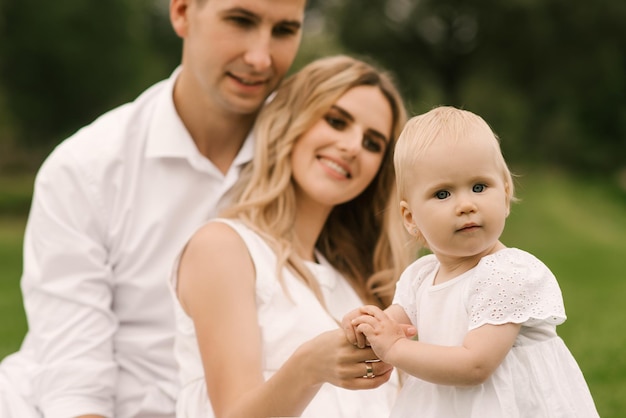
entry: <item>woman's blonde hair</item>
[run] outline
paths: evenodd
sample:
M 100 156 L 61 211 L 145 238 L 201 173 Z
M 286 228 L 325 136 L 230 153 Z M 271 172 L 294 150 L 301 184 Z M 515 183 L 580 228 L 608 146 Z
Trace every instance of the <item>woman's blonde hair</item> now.
M 391 303 L 397 278 L 409 261 L 408 240 L 401 223 L 392 158 L 394 143 L 406 120 L 406 113 L 402 99 L 390 76 L 364 61 L 345 56 L 333 56 L 314 61 L 284 81 L 273 98 L 260 112 L 255 129 L 255 155 L 252 163 L 243 170 L 238 186 L 234 192 L 237 203 L 222 216 L 240 219 L 263 236 L 278 256 L 278 275 L 286 265 L 309 286 L 323 303 L 317 281 L 293 248 L 294 239 L 293 230 L 296 213 L 294 185 L 292 179 L 291 153 L 296 141 L 326 114 L 342 95 L 356 86 L 377 86 L 390 105 L 393 117 L 388 144 L 378 173 L 370 185 L 357 197 L 333 208 L 316 244 L 316 249 L 340 272 L 348 279 L 355 290 L 365 302 L 385 306 Z

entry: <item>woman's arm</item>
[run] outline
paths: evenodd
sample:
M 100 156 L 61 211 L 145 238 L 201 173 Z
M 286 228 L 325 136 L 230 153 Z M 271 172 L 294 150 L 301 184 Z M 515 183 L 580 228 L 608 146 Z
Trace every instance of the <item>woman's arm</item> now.
M 378 378 L 364 380 L 365 366 L 359 362 L 376 358 L 371 349 L 360 349 L 348 344 L 341 329 L 324 333 L 302 345 L 270 379 L 264 381 L 261 335 L 256 311 L 255 270 L 247 248 L 239 236 L 227 225 L 212 222 L 200 230 L 188 244 L 180 262 L 178 293 L 183 308 L 193 318 L 203 363 L 208 394 L 217 417 L 242 417 L 295 416 L 301 414 L 324 382 L 351 389 L 361 389 L 377 387 L 389 379 L 391 366 L 381 363 L 376 365 Z
M 402 327 L 378 308 L 369 306 L 364 308 L 366 314 L 354 320 L 357 330 L 364 333 L 375 352 L 381 359 L 418 378 L 438 384 L 462 386 L 475 385 L 484 382 L 501 363 L 511 348 L 519 332 L 521 324 L 485 325 L 468 332 L 461 346 L 443 346 L 428 344 L 403 338 Z

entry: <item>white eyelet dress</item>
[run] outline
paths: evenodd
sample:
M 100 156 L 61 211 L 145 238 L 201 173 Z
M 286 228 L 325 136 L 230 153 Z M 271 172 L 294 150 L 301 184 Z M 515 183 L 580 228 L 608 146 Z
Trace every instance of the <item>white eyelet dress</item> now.
M 556 332 L 556 326 L 564 322 L 566 318 L 561 292 L 555 277 L 543 263 L 531 254 L 515 248 L 506 248 L 483 258 L 476 267 L 449 281 L 434 286 L 433 280 L 439 267 L 437 259 L 432 255 L 423 256 L 407 268 L 398 282 L 394 303 L 402 306 L 417 329 L 420 340 L 427 343 L 446 346 L 460 346 L 467 332 L 485 324 L 517 323 L 522 325 L 515 342 L 503 361 L 484 383 L 467 387 L 439 385 L 410 376 L 406 379 L 391 417 L 406 418 L 597 418 L 598 414 L 583 375 L 571 353 Z

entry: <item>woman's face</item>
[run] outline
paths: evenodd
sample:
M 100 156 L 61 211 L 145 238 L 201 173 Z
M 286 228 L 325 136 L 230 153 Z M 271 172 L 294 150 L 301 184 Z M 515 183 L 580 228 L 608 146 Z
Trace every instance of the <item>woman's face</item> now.
M 359 86 L 353 88 L 340 97 L 324 116 L 297 140 L 292 152 L 292 166 L 297 198 L 304 201 L 309 206 L 314 204 L 326 207 L 328 211 L 334 206 L 352 200 L 364 191 L 376 176 L 390 141 L 389 134 L 392 129 L 392 109 L 387 99 L 377 86 Z

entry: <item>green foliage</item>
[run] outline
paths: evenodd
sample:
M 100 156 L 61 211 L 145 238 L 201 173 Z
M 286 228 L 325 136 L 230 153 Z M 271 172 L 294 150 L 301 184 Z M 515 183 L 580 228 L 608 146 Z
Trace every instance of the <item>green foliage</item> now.
M 591 8 L 584 0 L 515 1 L 481 0 L 466 2 L 458 0 L 387 0 L 375 1 L 348 0 L 327 5 L 328 16 L 335 16 L 340 42 L 352 52 L 371 55 L 395 71 L 415 114 L 440 103 L 465 107 L 482 115 L 509 141 L 503 147 L 509 158 L 518 161 L 539 160 L 582 171 L 601 173 L 612 173 L 624 167 L 626 150 L 626 57 L 623 52 L 626 48 L 626 3 L 621 0 L 601 0 Z
M 151 0 L 129 0 L 41 2 L 32 0 L 4 1 L 0 7 L 0 90 L 7 97 L 0 105 L 0 111 L 9 112 L 3 118 L 12 124 L 11 134 L 14 141 L 24 146 L 49 148 L 76 129 L 110 108 L 131 99 L 151 83 L 169 74 L 173 70 L 178 57 L 178 42 L 172 33 L 169 43 L 159 45 L 155 42 L 163 42 L 163 37 L 159 35 L 163 27 L 173 33 L 164 15 L 159 14 Z
M 303 45 L 293 69 L 316 57 L 341 51 L 369 57 L 388 67 L 396 76 L 412 113 L 421 113 L 440 103 L 462 106 L 485 117 L 503 139 L 503 150 L 511 162 L 542 161 L 580 171 L 612 175 L 626 166 L 626 54 L 626 3 L 622 0 L 598 0 L 592 8 L 585 0 L 514 0 L 510 1 L 410 0 L 309 0 Z M 180 42 L 170 25 L 165 4 L 151 0 L 111 0 L 104 2 L 69 0 L 59 3 L 22 0 L 0 2 L 0 152 L 39 162 L 54 144 L 107 110 L 133 98 L 152 83 L 169 75 L 180 60 Z M 0 168 L 12 163 L 2 156 Z
M 28 213 L 30 206 L 32 195 L 34 179 L 30 174 L 6 176 L 0 178 L 0 215 L 7 215 L 19 217 L 23 216 Z

